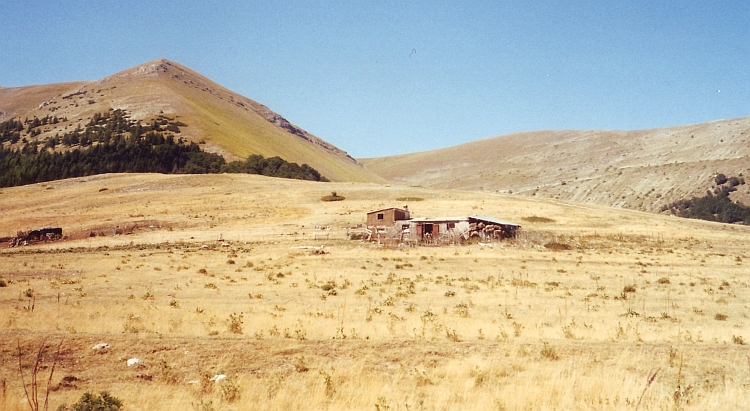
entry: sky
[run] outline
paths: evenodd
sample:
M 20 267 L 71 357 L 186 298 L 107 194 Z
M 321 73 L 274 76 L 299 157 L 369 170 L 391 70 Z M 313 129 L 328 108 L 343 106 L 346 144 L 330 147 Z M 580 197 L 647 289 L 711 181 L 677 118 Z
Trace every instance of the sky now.
M 391 1 L 385 0 L 307 1 L 174 1 L 0 0 L 0 86 L 8 87 L 81 80 L 96 80 L 159 57 L 182 64 L 234 91 L 269 107 L 295 124 L 346 151 L 355 158 L 386 156 L 435 149 L 515 132 L 555 129 L 635 130 L 691 124 L 750 115 L 750 3 L 746 1 L 631 0 L 491 1 Z

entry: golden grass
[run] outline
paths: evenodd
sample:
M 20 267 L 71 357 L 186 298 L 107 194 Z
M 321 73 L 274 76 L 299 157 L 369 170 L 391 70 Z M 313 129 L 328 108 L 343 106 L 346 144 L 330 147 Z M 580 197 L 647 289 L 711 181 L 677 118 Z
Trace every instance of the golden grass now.
M 75 376 L 78 381 L 51 394 L 52 405 L 75 402 L 83 392 L 107 390 L 125 402 L 127 409 L 192 410 L 289 409 L 470 409 L 539 410 L 566 409 L 628 410 L 637 409 L 742 409 L 750 387 L 750 364 L 747 357 L 748 291 L 745 242 L 749 229 L 606 208 L 477 193 L 347 183 L 315 183 L 229 175 L 205 176 L 109 175 L 1 190 L 0 225 L 7 235 L 39 225 L 61 225 L 69 234 L 100 231 L 103 235 L 0 251 L 0 278 L 8 284 L 0 289 L 0 377 L 8 386 L 0 396 L 0 409 L 27 410 L 17 370 L 16 343 L 27 357 L 46 339 L 48 345 L 66 339 L 53 383 L 58 384 L 63 376 Z M 475 245 L 434 248 L 387 248 L 345 239 L 346 229 L 364 221 L 366 211 L 392 205 L 401 197 L 423 198 L 411 207 L 414 217 L 485 214 L 524 224 L 520 238 L 486 247 Z M 230 383 L 201 383 L 203 375 L 228 374 Z M 132 234 L 114 236 L 112 227 L 139 224 Z M 326 203 L 319 199 L 334 190 L 347 200 Z M 130 357 L 142 358 L 146 366 L 133 370 L 124 363 Z M 112 349 L 98 354 L 90 347 L 107 341 Z M 549 243 L 566 244 L 570 250 L 552 251 Z M 313 227 L 331 225 L 327 239 Z M 226 395 L 234 390 L 240 397 L 229 402 Z

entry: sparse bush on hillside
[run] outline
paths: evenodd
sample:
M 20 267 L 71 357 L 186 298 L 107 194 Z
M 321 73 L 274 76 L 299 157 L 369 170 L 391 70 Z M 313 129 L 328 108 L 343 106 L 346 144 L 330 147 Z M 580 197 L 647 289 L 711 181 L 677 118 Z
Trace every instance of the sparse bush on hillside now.
M 737 223 L 750 224 L 750 208 L 736 201 L 732 201 L 730 198 L 731 193 L 737 191 L 737 186 L 744 184 L 744 179 L 740 177 L 733 177 L 727 178 L 724 174 L 720 174 L 715 177 L 716 187 L 706 193 L 704 197 L 694 197 L 688 200 L 679 200 L 662 208 L 662 212 L 668 210 L 673 214 L 681 217 L 728 223 Z
M 740 177 L 736 177 L 732 176 L 734 177 L 729 178 L 727 182 L 730 187 L 736 187 L 740 185 L 744 185 L 745 183 L 744 178 Z

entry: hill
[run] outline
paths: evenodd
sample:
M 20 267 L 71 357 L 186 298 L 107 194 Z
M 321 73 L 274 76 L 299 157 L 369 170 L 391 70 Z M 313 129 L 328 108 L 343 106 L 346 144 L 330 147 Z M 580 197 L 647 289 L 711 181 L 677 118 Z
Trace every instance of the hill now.
M 670 128 L 632 131 L 538 131 L 505 135 L 441 149 L 404 155 L 358 160 L 368 168 L 394 183 L 422 186 L 519 194 L 657 212 L 665 205 L 677 200 L 703 194 L 713 183 L 716 174 L 739 175 L 750 170 L 750 117 Z M 750 188 L 744 186 L 731 197 L 747 203 L 750 198 Z
M 202 150 L 222 155 L 228 160 L 243 159 L 252 154 L 270 157 L 278 156 L 289 162 L 310 165 L 330 180 L 345 181 L 382 182 L 381 178 L 362 167 L 344 151 L 305 131 L 263 105 L 231 91 L 179 64 L 162 58 L 120 72 L 99 80 L 0 89 L 0 122 L 15 118 L 21 120 L 54 116 L 65 120 L 41 127 L 37 136 L 23 135 L 27 141 L 36 140 L 42 142 L 88 123 L 95 114 L 115 110 L 125 111 L 130 119 L 149 123 L 163 117 L 185 124 L 179 136 L 190 142 L 201 143 Z M 20 141 L 15 144 L 20 148 L 24 143 Z

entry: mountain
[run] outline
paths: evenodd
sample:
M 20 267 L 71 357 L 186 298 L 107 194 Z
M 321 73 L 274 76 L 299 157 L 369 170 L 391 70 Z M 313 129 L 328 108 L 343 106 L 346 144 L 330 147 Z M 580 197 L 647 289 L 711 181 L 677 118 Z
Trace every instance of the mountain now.
M 393 183 L 423 186 L 519 194 L 649 211 L 660 211 L 663 206 L 675 200 L 703 195 L 714 183 L 714 176 L 720 173 L 735 177 L 750 171 L 750 117 L 669 128 L 632 131 L 541 131 L 510 134 L 431 151 L 377 158 L 358 159 L 363 165 Z M 750 204 L 750 187 L 744 184 L 731 198 Z
M 305 131 L 263 105 L 236 93 L 177 63 L 161 58 L 120 72 L 99 80 L 5 88 L 0 88 L 0 122 L 15 118 L 21 120 L 54 116 L 67 119 L 56 124 L 45 125 L 38 136 L 26 138 L 42 141 L 88 123 L 95 114 L 119 109 L 125 111 L 131 119 L 149 123 L 162 116 L 186 125 L 179 129 L 181 138 L 201 144 L 202 150 L 220 154 L 228 160 L 244 159 L 251 154 L 259 154 L 265 157 L 279 156 L 286 161 L 309 165 L 332 181 L 384 182 L 382 178 L 364 168 L 344 151 Z

